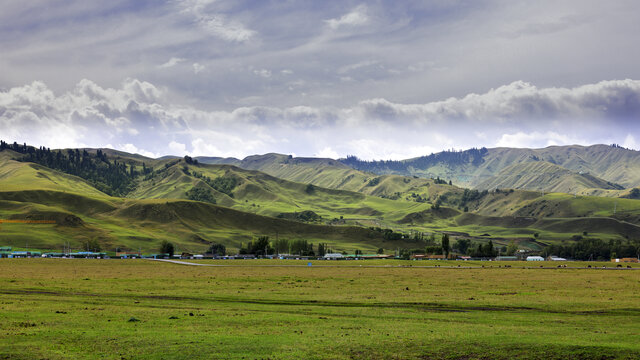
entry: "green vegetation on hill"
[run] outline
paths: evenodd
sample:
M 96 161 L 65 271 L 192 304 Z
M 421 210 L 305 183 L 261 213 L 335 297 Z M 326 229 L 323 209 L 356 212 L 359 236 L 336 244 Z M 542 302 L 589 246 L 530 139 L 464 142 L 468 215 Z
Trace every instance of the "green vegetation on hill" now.
M 225 245 L 234 251 L 261 235 L 326 244 L 336 250 L 395 251 L 402 249 L 424 249 L 431 245 L 419 234 L 446 233 L 452 236 L 452 244 L 459 240 L 470 240 L 472 248 L 492 241 L 497 248 L 504 248 L 512 242 L 521 248 L 540 251 L 547 245 L 570 245 L 576 243 L 574 235 L 589 232 L 589 238 L 625 242 L 640 238 L 640 201 L 633 199 L 634 191 L 608 190 L 626 198 L 610 198 L 508 189 L 485 191 L 465 189 L 450 185 L 446 178 L 427 179 L 395 175 L 376 175 L 355 170 L 335 160 L 298 158 L 274 154 L 250 157 L 247 162 L 273 174 L 226 165 L 207 164 L 191 157 L 152 159 L 106 149 L 64 150 L 61 155 L 68 163 L 101 161 L 109 169 L 108 164 L 126 164 L 127 173 L 120 173 L 129 180 L 127 197 L 113 197 L 95 188 L 91 171 L 79 172 L 77 176 L 24 161 L 30 150 L 16 152 L 7 148 L 0 152 L 0 218 L 29 219 L 55 219 L 56 225 L 4 225 L 0 231 L 0 241 L 13 245 L 29 244 L 55 248 L 68 241 L 78 245 L 95 237 L 105 248 L 156 249 L 161 240 L 175 242 L 178 248 L 194 251 L 205 249 L 213 242 Z M 587 181 L 600 181 L 560 169 L 549 163 L 535 161 L 512 167 L 553 169 Z M 31 153 L 47 154 L 50 150 L 42 148 Z
M 532 162 L 518 163 L 505 168 L 496 175 L 483 181 L 477 185 L 477 188 L 482 189 L 510 188 L 517 189 L 540 190 L 548 192 L 581 193 L 585 190 L 595 188 L 609 190 L 623 190 L 622 186 L 603 180 L 589 174 L 577 173 L 557 165 L 543 161 L 534 161 Z
M 120 196 L 126 195 L 133 188 L 133 180 L 137 174 L 134 166 L 115 160 L 110 160 L 106 154 L 99 150 L 93 155 L 84 150 L 82 152 L 78 149 L 65 151 L 59 150 L 52 151 L 43 147 L 37 148 L 25 145 L 8 144 L 0 140 L 0 151 L 8 149 L 24 155 L 17 159 L 26 162 L 36 163 L 65 173 L 83 178 L 90 183 L 97 189 L 109 195 Z M 145 166 L 143 173 L 149 170 Z
M 595 178 L 600 178 L 610 183 L 606 188 L 614 184 L 619 184 L 625 187 L 633 187 L 640 186 L 640 152 L 613 145 L 604 145 L 582 146 L 575 145 L 571 146 L 552 146 L 541 149 L 500 148 L 484 149 L 473 149 L 462 151 L 446 151 L 421 157 L 399 161 L 363 161 L 351 156 L 340 161 L 353 168 L 378 174 L 395 174 L 428 178 L 440 177 L 446 179 L 452 179 L 455 184 L 467 187 L 476 187 L 492 178 L 508 167 L 520 164 L 540 161 L 553 164 L 578 174 L 589 174 Z M 541 186 L 534 182 L 526 182 L 521 185 Z

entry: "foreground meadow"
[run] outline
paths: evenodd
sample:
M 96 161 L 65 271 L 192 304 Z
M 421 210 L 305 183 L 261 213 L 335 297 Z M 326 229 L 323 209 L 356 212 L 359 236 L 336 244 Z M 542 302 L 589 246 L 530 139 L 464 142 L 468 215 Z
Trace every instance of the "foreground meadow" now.
M 419 359 L 598 358 L 640 359 L 640 270 L 507 268 L 492 266 L 468 268 L 370 267 L 349 266 L 333 267 L 250 266 L 202 267 L 138 260 L 1 259 L 0 264 L 0 358 L 91 358 L 322 359 Z M 268 264 L 292 264 L 297 262 L 272 262 Z

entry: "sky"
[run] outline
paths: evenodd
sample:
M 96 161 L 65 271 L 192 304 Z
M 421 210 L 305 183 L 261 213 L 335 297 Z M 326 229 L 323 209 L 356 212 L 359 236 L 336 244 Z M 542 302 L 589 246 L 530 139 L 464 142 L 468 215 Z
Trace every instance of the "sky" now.
M 238 157 L 275 152 L 297 156 L 342 157 L 353 154 L 363 159 L 406 159 L 444 150 L 478 147 L 543 147 L 554 145 L 613 143 L 640 150 L 640 49 L 637 38 L 640 33 L 640 2 L 633 0 L 518 1 L 514 0 L 335 1 L 175 0 L 165 1 L 3 0 L 0 23 L 0 139 L 54 148 L 107 147 L 152 157 L 175 155 Z

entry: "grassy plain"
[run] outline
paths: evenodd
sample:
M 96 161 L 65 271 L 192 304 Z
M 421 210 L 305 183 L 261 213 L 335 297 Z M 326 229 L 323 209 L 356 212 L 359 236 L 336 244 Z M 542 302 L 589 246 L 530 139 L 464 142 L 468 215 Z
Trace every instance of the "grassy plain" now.
M 219 267 L 196 267 L 138 260 L 4 259 L 0 263 L 0 358 L 103 358 L 344 359 L 506 359 L 511 358 L 588 359 L 615 358 L 632 359 L 640 357 L 640 270 L 630 270 L 522 268 L 523 262 L 506 269 L 501 263 L 461 263 L 475 268 L 419 268 L 411 265 L 428 265 L 432 262 L 316 262 L 314 266 L 293 267 L 289 266 L 264 267 L 265 262 L 204 262 L 210 264 L 234 264 L 247 266 Z M 269 265 L 307 264 L 293 261 L 269 261 Z M 390 265 L 386 267 L 351 266 L 359 264 Z M 342 265 L 335 267 L 319 267 L 320 263 Z M 437 262 L 442 265 L 456 265 L 460 262 Z M 611 262 L 597 265 L 614 266 Z

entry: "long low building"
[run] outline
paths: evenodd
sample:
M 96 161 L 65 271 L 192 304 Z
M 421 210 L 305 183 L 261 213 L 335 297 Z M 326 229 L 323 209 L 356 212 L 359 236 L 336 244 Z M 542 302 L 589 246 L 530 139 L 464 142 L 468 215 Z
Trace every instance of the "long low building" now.
M 539 256 L 527 256 L 526 261 L 545 261 L 545 259 L 543 257 Z

